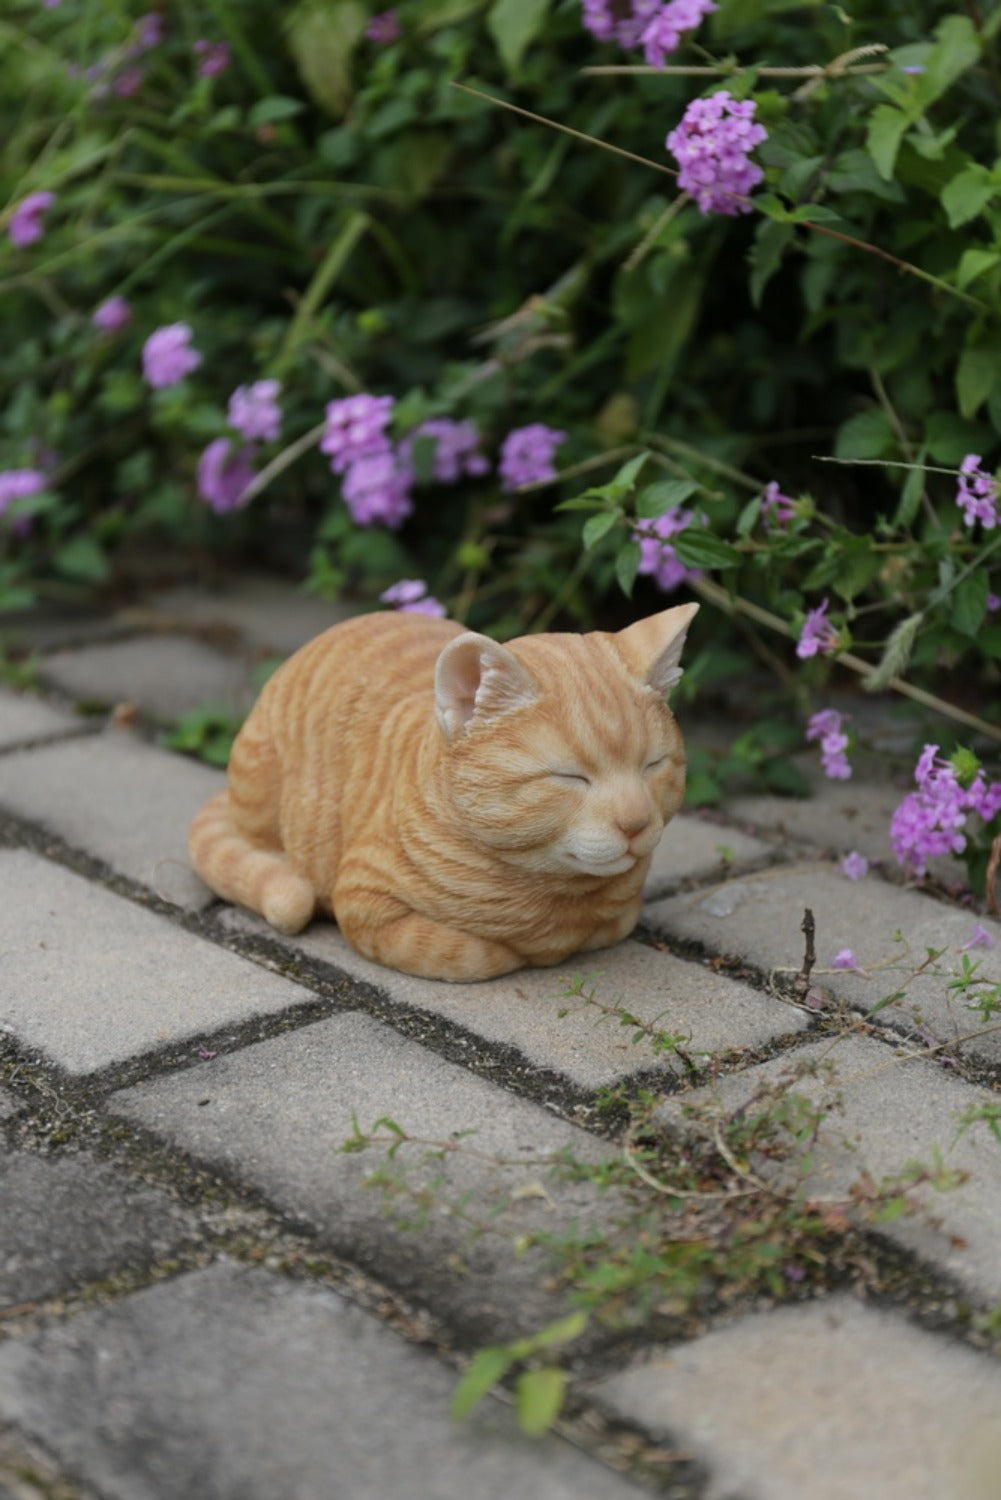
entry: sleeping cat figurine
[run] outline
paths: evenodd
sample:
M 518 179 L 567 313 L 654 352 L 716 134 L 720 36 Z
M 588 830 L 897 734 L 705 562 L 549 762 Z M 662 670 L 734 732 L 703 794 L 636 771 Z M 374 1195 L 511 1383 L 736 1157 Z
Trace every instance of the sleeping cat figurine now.
M 529 965 L 555 965 L 574 952 L 610 946 L 630 933 L 639 918 L 644 880 L 653 850 L 684 797 L 685 761 L 681 734 L 665 700 L 682 674 L 678 659 L 697 604 L 685 604 L 648 617 L 616 633 L 529 635 L 502 645 L 444 619 L 399 611 L 361 616 L 334 626 L 296 652 L 269 680 L 233 745 L 226 789 L 211 799 L 193 820 L 188 846 L 193 866 L 217 895 L 256 911 L 282 933 L 300 932 L 317 912 L 333 917 L 354 947 L 373 961 L 416 975 L 455 981 L 483 980 Z

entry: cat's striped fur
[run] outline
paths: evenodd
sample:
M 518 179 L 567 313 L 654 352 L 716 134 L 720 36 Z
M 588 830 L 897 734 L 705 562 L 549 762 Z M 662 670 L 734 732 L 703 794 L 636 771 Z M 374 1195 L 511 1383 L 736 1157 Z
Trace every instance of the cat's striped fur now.
M 639 917 L 642 886 L 654 846 L 683 798 L 685 764 L 682 738 L 665 698 L 681 673 L 677 660 L 696 605 L 682 605 L 640 621 L 618 633 L 530 635 L 501 646 L 452 622 L 411 613 L 370 614 L 333 627 L 298 651 L 270 679 L 232 747 L 228 788 L 207 803 L 192 823 L 189 847 L 194 868 L 218 895 L 257 911 L 284 933 L 300 931 L 317 911 L 334 917 L 354 947 L 376 961 L 414 974 L 453 980 L 482 980 L 528 964 L 553 965 L 577 950 L 607 946 L 629 934 Z

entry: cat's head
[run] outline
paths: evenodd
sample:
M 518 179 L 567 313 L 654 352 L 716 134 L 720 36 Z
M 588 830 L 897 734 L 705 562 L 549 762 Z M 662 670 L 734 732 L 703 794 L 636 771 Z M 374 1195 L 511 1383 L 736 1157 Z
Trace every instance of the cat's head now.
M 680 656 L 686 633 L 698 606 L 692 603 L 663 611 L 619 632 L 525 636 L 504 646 L 471 632 L 455 638 L 440 652 L 435 679 L 435 714 L 446 743 L 444 763 L 452 805 L 469 834 L 510 864 L 539 872 L 614 876 L 625 872 L 655 848 L 665 825 L 681 804 L 686 773 L 680 732 L 666 700 L 681 675 Z

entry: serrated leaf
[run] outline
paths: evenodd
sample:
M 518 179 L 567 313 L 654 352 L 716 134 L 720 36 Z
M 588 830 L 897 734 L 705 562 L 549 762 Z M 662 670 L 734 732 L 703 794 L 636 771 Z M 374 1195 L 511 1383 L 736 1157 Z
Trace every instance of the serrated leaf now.
M 870 118 L 866 142 L 869 153 L 881 177 L 891 182 L 901 141 L 911 122 L 907 114 L 891 105 L 881 104 L 875 108 Z
M 958 584 L 954 592 L 950 620 L 951 627 L 963 635 L 976 636 L 983 622 L 987 611 L 987 600 L 990 589 L 989 573 L 985 569 L 977 569 Z
M 542 28 L 549 10 L 550 0 L 496 0 L 487 15 L 487 26 L 503 62 L 509 72 L 516 72 L 520 65 L 523 54 Z
M 737 566 L 741 561 L 741 554 L 735 546 L 704 527 L 691 525 L 671 540 L 680 561 L 689 567 L 710 569 Z
M 955 228 L 968 222 L 981 212 L 995 195 L 995 188 L 991 174 L 985 167 L 975 163 L 962 170 L 947 183 L 941 194 L 941 203 L 946 212 L 950 227 Z
M 627 597 L 631 596 L 641 558 L 641 548 L 638 542 L 631 540 L 620 549 L 616 557 L 615 567 L 616 577 L 621 588 Z
M 618 513 L 609 509 L 589 517 L 582 529 L 582 542 L 585 550 L 591 550 L 616 524 L 619 518 Z
M 643 490 L 637 497 L 635 505 L 636 517 L 642 519 L 652 519 L 660 516 L 686 501 L 699 487 L 694 481 L 674 480 L 657 481 Z
M 846 420 L 838 430 L 835 446 L 835 456 L 843 459 L 862 458 L 876 458 L 884 456 L 895 447 L 895 438 L 888 419 L 882 410 L 873 408 L 856 414 Z
M 972 418 L 990 394 L 1001 373 L 1001 347 L 995 342 L 989 342 L 979 346 L 965 348 L 958 361 L 955 378 L 957 401 L 961 414 L 964 418 Z
M 736 524 L 736 534 L 743 539 L 749 536 L 755 525 L 760 513 L 762 501 L 762 496 L 758 495 L 748 501 L 742 509 Z
M 525 1371 L 517 1378 L 515 1395 L 517 1417 L 522 1431 L 529 1436 L 543 1436 L 558 1416 L 563 1401 L 566 1385 L 566 1377 L 561 1369 L 553 1367 Z
M 451 1414 L 453 1419 L 459 1420 L 468 1414 L 506 1374 L 512 1362 L 512 1355 L 506 1347 L 491 1346 L 478 1350 L 457 1385 L 452 1399 Z
M 1001 255 L 997 251 L 971 247 L 963 252 L 956 271 L 956 284 L 959 289 L 964 289 L 985 272 L 1001 264 Z

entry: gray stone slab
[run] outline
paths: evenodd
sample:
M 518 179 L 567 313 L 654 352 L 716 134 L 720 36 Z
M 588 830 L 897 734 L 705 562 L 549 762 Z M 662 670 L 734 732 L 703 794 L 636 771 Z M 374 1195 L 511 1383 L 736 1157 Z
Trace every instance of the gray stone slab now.
M 241 579 L 209 590 L 192 586 L 181 586 L 155 592 L 144 601 L 143 611 L 149 609 L 168 622 L 174 622 L 179 628 L 220 629 L 237 634 L 258 651 L 286 656 L 329 627 L 358 613 L 357 605 L 326 601 L 282 581 L 265 577 Z
M 7 1090 L 0 1088 L 0 1121 L 11 1118 L 17 1111 L 20 1107 L 20 1102 L 14 1094 Z
M 725 823 L 717 823 L 688 814 L 679 814 L 669 824 L 653 855 L 645 889 L 646 899 L 655 898 L 683 881 L 723 879 L 736 867 L 765 860 L 775 855 L 775 846 L 752 837 Z
M 189 711 L 212 703 L 238 715 L 246 712 L 255 697 L 248 663 L 192 638 L 165 635 L 144 637 L 56 652 L 46 658 L 40 672 L 41 677 L 77 701 L 111 707 L 120 703 L 133 704 L 162 722 L 173 722 Z
M 108 1108 L 152 1130 L 175 1146 L 260 1191 L 281 1211 L 312 1227 L 332 1249 L 481 1338 L 511 1337 L 565 1311 L 565 1304 L 544 1284 L 546 1260 L 538 1250 L 515 1257 L 512 1244 L 522 1236 L 566 1228 L 571 1220 L 611 1213 L 613 1205 L 587 1185 L 555 1178 L 548 1156 L 568 1146 L 586 1160 L 615 1149 L 446 1060 L 367 1016 L 348 1012 L 217 1059 L 205 1068 L 150 1081 L 113 1095 Z M 356 1121 L 364 1132 L 386 1115 L 417 1141 L 388 1160 L 385 1144 L 357 1152 L 342 1152 Z M 416 1192 L 431 1191 L 425 1207 L 408 1192 L 386 1194 L 372 1186 L 377 1172 L 397 1167 Z M 393 1137 L 384 1125 L 378 1132 L 388 1143 Z M 462 1149 L 437 1151 L 455 1140 Z
M 262 1015 L 277 1013 L 309 997 L 307 991 L 63 869 L 24 850 L 0 850 L 0 974 L 0 1028 L 73 1074 L 80 1074 Z
M 1001 1146 L 982 1119 L 962 1130 L 963 1116 L 983 1106 L 997 1106 L 998 1094 L 972 1085 L 927 1058 L 871 1038 L 850 1035 L 799 1049 L 761 1065 L 720 1079 L 711 1090 L 701 1089 L 685 1096 L 687 1102 L 717 1103 L 725 1113 L 737 1108 L 763 1084 L 787 1078 L 791 1089 L 828 1109 L 812 1152 L 806 1180 L 810 1193 L 845 1196 L 866 1172 L 876 1183 L 901 1174 L 910 1163 L 941 1164 L 967 1175 L 967 1181 L 944 1192 L 925 1185 L 916 1191 L 923 1210 L 879 1223 L 879 1232 L 956 1279 L 973 1295 L 987 1302 L 1001 1301 Z M 756 1169 L 793 1187 L 798 1180 L 799 1165 L 755 1161 Z M 672 1098 L 660 1107 L 659 1118 L 681 1124 L 680 1103 Z M 805 1063 L 824 1061 L 825 1073 L 812 1078 L 796 1071 Z
M 873 1017 L 881 1023 L 927 1028 L 936 1040 L 953 1044 L 984 1027 L 983 1019 L 948 988 L 950 977 L 961 968 L 961 950 L 973 937 L 978 921 L 995 940 L 995 949 L 972 948 L 968 957 L 981 963 L 980 973 L 995 983 L 1001 981 L 1001 922 L 946 905 L 920 892 L 893 886 L 873 876 L 853 883 L 834 869 L 806 865 L 784 867 L 730 882 L 705 894 L 683 894 L 649 906 L 644 916 L 650 927 L 667 937 L 684 937 L 704 943 L 712 951 L 738 954 L 763 970 L 798 971 L 803 958 L 803 908 L 811 908 L 816 921 L 817 981 L 854 1005 L 867 1009 L 904 987 L 904 999 Z M 1001 1031 L 990 1030 L 964 1043 L 970 1050 L 995 1060 L 1001 1058 Z M 852 950 L 865 973 L 829 969 L 834 957 L 845 948 Z M 931 947 L 945 950 L 935 965 L 912 977 Z
M 73 715 L 57 709 L 37 698 L 0 688 L 0 748 L 34 740 L 47 736 L 82 728 L 80 721 Z
M 0 758 L 0 806 L 54 832 L 72 846 L 96 856 L 114 869 L 188 910 L 200 910 L 216 899 L 191 869 L 186 852 L 187 826 L 202 803 L 225 784 L 225 774 L 197 761 L 160 750 L 118 729 Z
M 543 1500 L 625 1500 L 642 1492 L 555 1436 L 533 1443 L 516 1433 L 510 1411 L 491 1399 L 464 1424 L 450 1423 L 448 1409 L 455 1378 L 430 1352 L 414 1347 L 332 1291 L 291 1283 L 259 1270 L 221 1264 L 150 1289 L 0 1349 L 0 1410 L 111 1500 L 410 1500 L 505 1500 L 524 1494 Z
M 265 933 L 286 946 L 380 989 L 396 1003 L 455 1022 L 492 1042 L 516 1047 L 534 1066 L 554 1070 L 581 1087 L 594 1088 L 613 1084 L 641 1070 L 663 1067 L 667 1072 L 682 1073 L 685 1065 L 672 1053 L 659 1053 L 618 1019 L 570 992 L 579 984 L 605 1006 L 619 1006 L 662 1031 L 681 1037 L 686 1051 L 698 1057 L 737 1047 L 758 1046 L 807 1025 L 802 1012 L 751 987 L 631 939 L 601 952 L 584 953 L 550 969 L 525 969 L 498 979 L 471 984 L 426 980 L 385 968 L 359 955 L 331 922 L 318 922 L 295 938 L 284 937 L 247 913 L 232 911 L 222 918 L 227 929 Z
M 163 1192 L 125 1174 L 86 1153 L 44 1158 L 19 1150 L 6 1152 L 0 1148 L 0 1308 L 48 1297 L 126 1269 L 148 1266 L 196 1238 L 197 1222 L 189 1211 L 172 1202 Z
M 705 1500 L 906 1500 L 994 1500 L 1001 1466 L 1001 1367 L 994 1359 L 917 1328 L 899 1315 L 860 1304 L 846 1294 L 744 1317 L 684 1346 L 655 1348 L 643 1362 L 597 1386 L 597 1395 L 608 1410 L 692 1451 L 711 1471 Z

